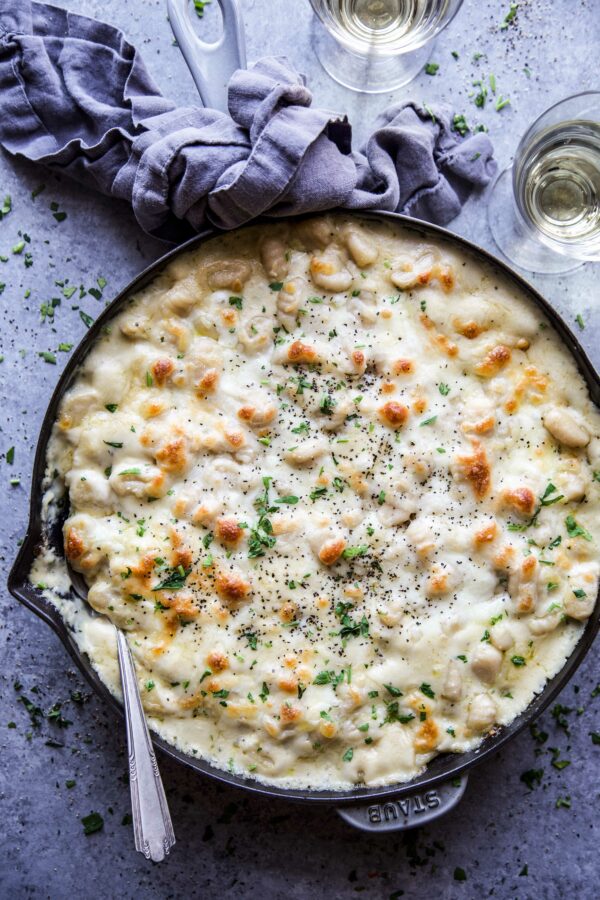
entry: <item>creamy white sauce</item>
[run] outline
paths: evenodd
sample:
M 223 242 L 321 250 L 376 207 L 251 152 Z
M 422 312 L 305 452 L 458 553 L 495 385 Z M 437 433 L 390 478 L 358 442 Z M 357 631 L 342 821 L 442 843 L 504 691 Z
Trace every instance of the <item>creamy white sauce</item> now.
M 597 536 L 600 532 L 598 457 L 600 419 L 569 354 L 537 309 L 490 269 L 444 244 L 422 243 L 412 232 L 347 216 L 330 216 L 293 226 L 281 223 L 230 234 L 176 260 L 120 314 L 87 358 L 73 387 L 65 396 L 49 447 L 48 472 L 59 472 L 49 491 L 67 486 L 72 510 L 65 526 L 67 554 L 88 581 L 90 603 L 127 632 L 151 728 L 186 752 L 269 783 L 317 788 L 391 784 L 412 779 L 437 752 L 463 752 L 522 711 L 572 652 L 597 594 Z M 107 619 L 92 617 L 80 602 L 65 598 L 68 579 L 63 564 L 48 553 L 37 559 L 31 579 L 44 584 L 109 689 L 119 694 L 114 631 Z

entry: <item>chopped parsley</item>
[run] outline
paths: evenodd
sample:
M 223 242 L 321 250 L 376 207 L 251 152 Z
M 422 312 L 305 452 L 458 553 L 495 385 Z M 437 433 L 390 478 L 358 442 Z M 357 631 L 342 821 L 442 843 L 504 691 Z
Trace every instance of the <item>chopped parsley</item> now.
M 325 415 L 331 416 L 333 412 L 336 405 L 337 405 L 335 399 L 328 394 L 322 396 L 319 404 L 319 408 L 321 412 Z
M 427 75 L 434 76 L 436 75 L 440 67 L 438 63 L 429 62 L 425 65 L 424 70 Z
M 335 607 L 335 614 L 339 619 L 342 626 L 338 634 L 344 642 L 351 637 L 369 637 L 369 623 L 364 614 L 358 623 L 350 617 L 348 613 L 354 606 L 350 603 L 339 601 Z
M 265 556 L 265 549 L 270 549 L 275 545 L 276 539 L 273 535 L 273 530 L 271 522 L 268 516 L 273 513 L 278 511 L 277 506 L 271 506 L 269 499 L 269 489 L 272 479 L 270 476 L 264 476 L 263 479 L 264 492 L 254 501 L 254 505 L 259 515 L 259 517 L 256 525 L 250 529 L 250 535 L 248 545 L 248 554 L 249 558 L 255 558 Z
M 407 724 L 415 719 L 414 713 L 401 713 L 399 709 L 399 704 L 397 700 L 394 700 L 386 703 L 386 713 L 383 724 L 388 724 L 396 722 L 403 724 Z
M 434 699 L 435 697 L 435 693 L 431 687 L 428 683 L 422 683 L 419 688 L 422 693 L 429 698 Z
M 540 500 L 541 506 L 545 507 L 553 504 L 559 501 L 564 498 L 564 495 L 559 495 L 552 497 L 549 495 L 555 494 L 557 490 L 555 486 L 551 483 L 549 483 L 546 488 Z
M 531 769 L 522 773 L 519 780 L 524 783 L 529 790 L 533 790 L 535 786 L 539 786 L 541 784 L 543 776 L 543 769 Z
M 291 429 L 291 432 L 295 434 L 309 434 L 310 426 L 308 422 L 304 422 L 296 427 Z
M 500 30 L 507 30 L 510 24 L 515 20 L 519 6 L 519 2 L 511 2 L 509 9 L 500 25 Z
M 204 13 L 206 5 L 210 4 L 211 0 L 194 0 L 194 9 L 198 18 L 203 18 Z
M 369 549 L 368 545 L 360 545 L 358 546 L 353 546 L 345 548 L 342 553 L 342 557 L 345 559 L 352 559 L 363 556 L 367 553 Z
M 224 689 L 220 689 L 215 691 L 211 691 L 212 695 L 217 698 L 224 699 L 225 699 L 229 696 L 230 692 L 228 690 Z
M 465 118 L 464 114 L 455 114 L 453 118 L 452 129 L 460 135 L 464 137 L 470 129 Z
M 246 638 L 248 642 L 248 646 L 253 650 L 257 650 L 258 642 L 257 634 L 253 632 L 244 632 L 241 636 Z
M 334 686 L 334 688 L 344 680 L 344 671 L 338 674 L 331 670 L 318 672 L 312 684 L 319 685 L 326 685 L 330 684 Z
M 400 689 L 390 684 L 384 684 L 383 686 L 388 692 L 388 693 L 394 697 L 399 697 L 403 695 Z
M 2 206 L 0 209 L 0 221 L 11 212 L 12 206 L 12 201 L 10 195 L 6 195 L 3 202 Z
M 569 515 L 565 520 L 565 524 L 567 532 L 570 537 L 581 537 L 587 541 L 592 541 L 592 536 L 588 531 L 578 524 L 572 515 Z
M 170 570 L 165 578 L 159 584 L 152 588 L 152 591 L 169 590 L 179 590 L 184 587 L 187 578 L 191 571 L 191 569 L 184 569 L 181 565 Z
M 91 812 L 90 814 L 81 818 L 82 823 L 85 835 L 90 835 L 103 829 L 104 823 L 103 817 L 97 812 Z

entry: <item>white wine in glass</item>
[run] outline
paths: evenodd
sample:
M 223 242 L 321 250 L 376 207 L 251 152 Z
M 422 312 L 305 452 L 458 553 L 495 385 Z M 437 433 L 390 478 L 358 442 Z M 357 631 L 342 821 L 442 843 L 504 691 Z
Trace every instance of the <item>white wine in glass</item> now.
M 517 149 L 513 166 L 500 175 L 492 190 L 488 211 L 490 227 L 497 244 L 510 260 L 531 271 L 554 273 L 569 271 L 587 260 L 600 260 L 600 92 L 587 92 L 559 102 L 540 116 L 523 137 Z
M 527 153 L 516 167 L 517 198 L 522 204 L 523 212 L 541 232 L 553 240 L 558 240 L 574 247 L 577 252 L 587 250 L 600 256 L 600 121 L 573 120 L 560 123 L 542 131 L 527 149 Z
M 431 51 L 430 41 L 452 20 L 463 0 L 310 0 L 316 15 L 313 36 L 316 53 L 325 70 L 338 82 L 353 89 L 370 93 L 389 91 L 406 83 L 416 76 L 427 60 Z

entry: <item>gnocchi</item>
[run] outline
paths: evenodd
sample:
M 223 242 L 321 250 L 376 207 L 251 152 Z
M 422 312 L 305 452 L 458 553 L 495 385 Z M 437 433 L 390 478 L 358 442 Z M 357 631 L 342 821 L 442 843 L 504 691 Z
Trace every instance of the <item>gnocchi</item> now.
M 474 749 L 488 733 L 514 719 L 564 664 L 593 610 L 598 590 L 597 542 L 600 537 L 600 418 L 572 361 L 543 315 L 491 268 L 441 242 L 429 242 L 408 229 L 354 215 L 334 214 L 245 228 L 213 239 L 173 260 L 155 282 L 135 296 L 88 355 L 60 408 L 49 449 L 47 507 L 66 490 L 71 508 L 64 527 L 65 554 L 87 581 L 91 605 L 128 633 L 141 683 L 150 725 L 167 740 L 219 767 L 280 786 L 327 789 L 390 784 L 411 780 L 437 752 Z M 55 597 L 104 680 L 117 692 L 115 649 L 98 622 Z M 31 574 L 34 583 L 45 581 L 42 556 Z

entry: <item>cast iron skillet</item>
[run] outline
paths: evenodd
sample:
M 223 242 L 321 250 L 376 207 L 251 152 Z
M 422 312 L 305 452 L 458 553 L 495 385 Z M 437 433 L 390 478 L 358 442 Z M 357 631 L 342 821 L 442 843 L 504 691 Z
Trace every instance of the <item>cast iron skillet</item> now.
M 171 757 L 216 780 L 269 797 L 282 797 L 294 801 L 334 805 L 341 816 L 356 827 L 370 831 L 388 831 L 414 827 L 445 813 L 459 801 L 466 787 L 468 770 L 494 754 L 540 714 L 564 687 L 584 658 L 600 628 L 600 602 L 595 608 L 574 651 L 560 671 L 526 709 L 510 725 L 500 728 L 475 750 L 462 754 L 446 754 L 435 757 L 423 773 L 408 783 L 377 788 L 357 788 L 349 791 L 289 789 L 266 785 L 218 769 L 204 761 L 185 754 L 154 734 L 153 743 Z M 219 232 L 207 230 L 163 256 L 134 279 L 99 316 L 71 357 L 53 393 L 41 429 L 34 462 L 28 531 L 9 576 L 8 588 L 15 597 L 53 628 L 95 691 L 114 708 L 121 710 L 121 705 L 100 679 L 88 659 L 78 648 L 72 633 L 56 609 L 28 579 L 28 573 L 44 537 L 62 557 L 63 545 L 60 521 L 49 529 L 42 525 L 41 510 L 46 448 L 62 397 L 75 378 L 78 367 L 110 319 L 120 311 L 130 296 L 144 287 L 176 256 L 196 248 Z M 530 299 L 548 318 L 573 356 L 595 403 L 600 406 L 600 379 L 573 333 L 548 302 L 521 277 L 481 248 L 442 228 L 393 213 L 360 213 L 358 217 L 396 223 L 426 239 L 442 240 L 496 269 Z

